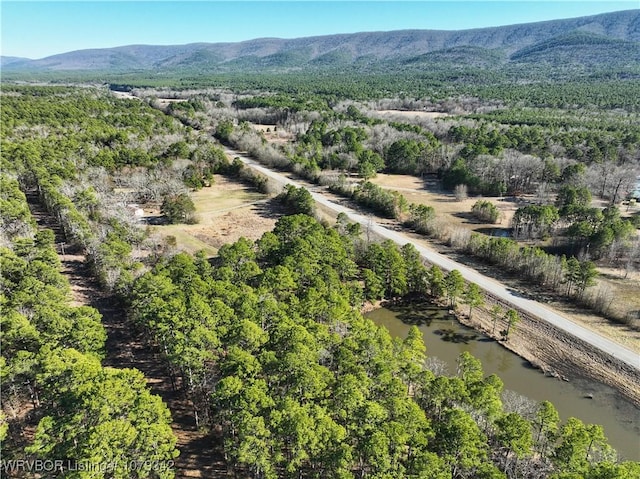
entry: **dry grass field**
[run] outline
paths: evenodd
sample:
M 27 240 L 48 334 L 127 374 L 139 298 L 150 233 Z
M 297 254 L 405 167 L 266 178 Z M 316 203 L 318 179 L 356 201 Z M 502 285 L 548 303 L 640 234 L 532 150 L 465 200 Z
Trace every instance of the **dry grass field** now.
M 435 179 L 428 179 L 424 180 L 415 176 L 378 174 L 371 182 L 385 188 L 398 190 L 410 203 L 422 204 L 434 207 L 436 215 L 450 224 L 462 226 L 471 230 L 496 235 L 506 231 L 517 208 L 522 205 L 524 200 L 511 197 L 498 198 L 470 197 L 461 201 L 457 201 L 452 193 L 443 191 L 439 188 Z M 479 199 L 491 201 L 501 212 L 501 217 L 497 224 L 483 223 L 475 219 L 471 214 L 471 208 Z
M 258 192 L 242 183 L 234 181 L 216 174 L 212 186 L 192 193 L 191 196 L 196 207 L 197 224 L 190 225 L 182 224 L 152 226 L 152 233 L 165 238 L 172 236 L 176 239 L 176 248 L 192 253 L 203 249 L 208 256 L 216 255 L 219 247 L 226 243 L 231 243 L 242 237 L 254 240 L 258 239 L 263 233 L 272 229 L 281 213 L 267 195 Z M 150 218 L 158 217 L 160 213 L 157 208 L 145 209 L 145 217 Z

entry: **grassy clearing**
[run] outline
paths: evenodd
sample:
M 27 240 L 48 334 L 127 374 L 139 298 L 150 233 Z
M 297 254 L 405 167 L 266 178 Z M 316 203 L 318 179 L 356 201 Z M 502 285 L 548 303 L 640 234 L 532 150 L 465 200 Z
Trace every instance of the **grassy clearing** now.
M 625 279 L 625 273 L 618 269 L 600 267 L 599 269 L 600 275 L 598 281 L 612 289 L 615 299 L 611 305 L 612 313 L 617 317 L 624 317 L 627 315 L 637 318 L 630 321 L 630 326 L 640 327 L 640 273 L 636 272 L 631 272 Z
M 254 240 L 260 237 L 263 233 L 272 229 L 279 214 L 267 195 L 258 192 L 241 183 L 216 174 L 212 186 L 190 194 L 196 207 L 196 216 L 200 222 L 193 225 L 182 224 L 153 226 L 151 231 L 165 238 L 171 236 L 175 237 L 177 249 L 192 253 L 202 250 L 209 256 L 215 256 L 219 247 L 226 243 L 234 242 L 242 236 Z M 146 215 L 150 217 L 160 215 L 159 210 L 145 210 Z
M 279 144 L 283 144 L 290 143 L 294 138 L 294 134 L 293 134 L 274 124 L 258 124 L 252 123 L 251 125 L 256 131 L 260 132 L 267 141 L 271 143 Z
M 217 255 L 217 249 L 210 244 L 203 241 L 194 236 L 190 225 L 167 225 L 153 227 L 152 232 L 158 234 L 165 238 L 173 236 L 176 241 L 176 247 L 180 250 L 193 254 L 202 249 L 208 257 Z
M 196 213 L 200 225 L 214 224 L 217 218 L 231 210 L 244 207 L 250 204 L 267 199 L 267 195 L 260 193 L 249 187 L 241 183 L 216 175 L 212 186 L 192 193 L 191 196 L 196 207 Z
M 523 205 L 515 198 L 503 198 L 471 197 L 458 202 L 452 194 L 444 191 L 439 188 L 436 181 L 432 179 L 423 180 L 417 177 L 406 175 L 395 175 L 379 174 L 371 182 L 388 189 L 397 189 L 406 199 L 409 203 L 422 204 L 434 207 L 436 215 L 452 225 L 459 226 L 475 231 L 492 234 L 496 234 L 498 230 L 507 229 L 517 208 Z M 480 199 L 492 202 L 501 212 L 501 217 L 497 224 L 485 223 L 480 222 L 471 215 L 471 210 L 474 204 Z

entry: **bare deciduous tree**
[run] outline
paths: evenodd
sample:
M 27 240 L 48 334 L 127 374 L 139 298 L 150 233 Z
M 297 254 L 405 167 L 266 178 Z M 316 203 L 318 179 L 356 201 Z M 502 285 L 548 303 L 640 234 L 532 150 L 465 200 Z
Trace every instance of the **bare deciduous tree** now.
M 454 191 L 454 196 L 457 201 L 462 201 L 468 198 L 468 186 L 465 184 L 460 184 L 455 186 Z
M 631 163 L 621 165 L 617 165 L 612 162 L 593 163 L 588 169 L 586 175 L 588 184 L 593 194 L 610 201 L 610 204 L 615 205 L 630 193 L 634 188 L 639 169 Z
M 424 365 L 426 369 L 430 371 L 437 376 L 444 376 L 448 375 L 448 367 L 446 362 L 434 356 L 430 356 L 425 359 Z
M 530 155 L 525 155 L 513 150 L 505 150 L 504 157 L 501 167 L 506 177 L 509 190 L 515 193 L 532 193 L 532 185 L 537 183 L 540 179 L 544 168 L 544 163 L 540 158 Z
M 534 420 L 537 407 L 537 402 L 528 397 L 527 397 L 512 390 L 506 389 L 502 393 L 502 398 L 504 410 L 506 413 L 511 412 L 517 413 L 529 420 Z

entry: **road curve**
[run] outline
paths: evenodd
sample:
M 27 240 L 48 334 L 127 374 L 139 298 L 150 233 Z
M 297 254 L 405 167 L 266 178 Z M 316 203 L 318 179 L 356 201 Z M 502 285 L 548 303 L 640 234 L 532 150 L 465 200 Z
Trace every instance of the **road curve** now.
M 447 271 L 457 269 L 462 275 L 466 281 L 476 283 L 489 294 L 539 320 L 545 321 L 577 338 L 586 342 L 640 372 L 640 355 L 633 351 L 597 333 L 571 321 L 554 310 L 538 302 L 515 295 L 503 284 L 447 257 L 429 248 L 413 243 L 416 248 L 425 260 Z M 311 188 L 263 166 L 254 160 L 243 155 L 236 151 L 227 148 L 226 153 L 233 157 L 239 157 L 243 162 L 262 174 L 282 185 L 291 184 L 297 187 L 304 187 L 308 189 L 315 201 L 338 213 L 345 213 L 351 220 L 361 224 L 364 228 L 386 239 L 390 239 L 400 245 L 413 242 L 405 235 L 392 230 L 381 225 L 368 216 L 363 215 L 350 208 L 332 202 L 315 188 Z

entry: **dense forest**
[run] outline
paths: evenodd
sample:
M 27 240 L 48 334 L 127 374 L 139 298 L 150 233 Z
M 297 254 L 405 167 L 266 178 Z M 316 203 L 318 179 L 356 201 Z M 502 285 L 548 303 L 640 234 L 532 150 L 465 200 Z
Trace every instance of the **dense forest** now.
M 341 216 L 333 223 L 317 221 L 308 191 L 289 186 L 277 199 L 290 211 L 255 242 L 243 238 L 220 247 L 215 258 L 175 251 L 168 238 L 157 237 L 131 214 L 131 204 L 156 204 L 169 224 L 197 221 L 190 193 L 211 184 L 214 173 L 232 177 L 266 191 L 266 180 L 226 157 L 220 143 L 230 144 L 269 165 L 295 172 L 426 234 L 433 234 L 433 210 L 366 182 L 380 172 L 436 176 L 445 188 L 492 194 L 531 194 L 554 199 L 518 213 L 513 239 L 469 235 L 463 247 L 492 261 L 527 269 L 537 281 L 553 284 L 573 299 L 581 299 L 595 274 L 593 260 L 615 252 L 617 261 L 635 263 L 632 238 L 638 224 L 621 216 L 617 205 L 632 191 L 640 146 L 635 84 L 621 82 L 574 90 L 575 99 L 565 96 L 562 84 L 555 91 L 531 88 L 528 99 L 514 87 L 457 97 L 441 96 L 387 99 L 390 92 L 363 80 L 361 93 L 350 98 L 342 88 L 312 93 L 314 80 L 306 78 L 297 92 L 276 87 L 258 94 L 216 88 L 170 93 L 186 101 L 160 104 L 167 91 L 145 90 L 146 101 L 115 98 L 106 88 L 1 85 L 2 154 L 0 200 L 2 284 L 2 422 L 3 472 L 12 477 L 36 477 L 34 472 L 11 469 L 5 459 L 64 461 L 66 470 L 48 471 L 48 477 L 173 478 L 179 456 L 167 406 L 150 391 L 141 372 L 104 366 L 106 333 L 96 308 L 73 305 L 68 282 L 61 270 L 56 235 L 85 254 L 92 274 L 121 308 L 122 321 L 143 336 L 179 392 L 190 400 L 194 422 L 222 452 L 229 472 L 239 477 L 478 478 L 634 478 L 640 476 L 640 463 L 619 460 L 600 426 L 571 418 L 561 421 L 552 404 L 513 400 L 497 376 L 485 374 L 479 361 L 465 352 L 451 376 L 430 369 L 421 333 L 414 327 L 405 339 L 394 339 L 359 313 L 364 302 L 418 296 L 454 307 L 464 301 L 470 311 L 484 301 L 476 285 L 465 283 L 459 273 L 425 265 L 412 245 L 367 241 L 359 227 Z M 390 121 L 374 114 L 379 109 L 405 109 L 446 111 L 453 116 L 424 121 Z M 515 240 L 559 233 L 563 238 L 566 256 L 555 256 L 536 246 L 521 248 Z M 294 133 L 294 140 L 276 148 L 249 124 L 267 123 Z M 33 204 L 39 204 L 61 231 L 38 227 Z M 506 338 L 518 320 L 518 311 L 508 310 L 499 319 Z M 592 195 L 610 203 L 604 210 L 590 207 Z M 476 213 L 491 216 L 490 208 L 479 203 Z

